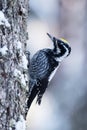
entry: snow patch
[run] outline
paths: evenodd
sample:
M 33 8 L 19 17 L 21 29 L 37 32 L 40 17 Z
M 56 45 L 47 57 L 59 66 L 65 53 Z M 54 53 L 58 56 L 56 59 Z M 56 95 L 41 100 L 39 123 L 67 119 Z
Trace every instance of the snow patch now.
M 18 50 L 22 49 L 22 43 L 19 41 L 17 41 L 17 48 Z
M 24 119 L 22 115 L 21 114 L 18 122 L 16 122 L 15 129 L 16 130 L 25 130 L 26 128 L 26 124 L 25 126 L 26 121 Z
M 28 61 L 25 54 L 22 52 L 22 43 L 20 41 L 16 41 L 17 52 L 19 53 L 20 61 L 21 61 L 19 65 L 21 66 L 19 67 L 21 67 L 26 70 L 27 70 Z
M 13 130 L 11 129 L 14 128 L 16 123 L 15 119 L 12 118 L 10 121 L 10 126 L 9 130 Z
M 4 13 L 1 11 L 0 12 L 0 25 L 5 25 L 6 27 L 10 27 L 10 25 L 8 21 L 5 17 Z
M 28 61 L 24 53 L 22 56 L 22 66 L 25 70 L 29 69 L 27 68 L 28 64 Z
M 0 51 L 1 55 L 6 55 L 8 51 L 8 49 L 6 45 L 4 46 L 1 48 L 0 47 Z
M 26 15 L 26 9 L 23 7 L 21 7 L 21 9 L 24 15 L 25 13 Z
M 14 76 L 16 77 L 20 77 L 21 75 L 21 71 L 20 71 L 17 69 L 15 69 L 14 72 Z
M 17 52 L 18 52 L 20 57 L 22 56 L 22 42 L 18 40 L 15 40 Z
M 26 84 L 26 80 L 23 73 L 22 75 L 21 73 L 21 81 L 22 87 L 24 87 L 25 89 Z
M 14 71 L 14 77 L 20 82 L 22 87 L 26 89 L 27 89 L 28 78 L 26 74 L 22 74 L 22 72 L 20 70 L 16 69 Z

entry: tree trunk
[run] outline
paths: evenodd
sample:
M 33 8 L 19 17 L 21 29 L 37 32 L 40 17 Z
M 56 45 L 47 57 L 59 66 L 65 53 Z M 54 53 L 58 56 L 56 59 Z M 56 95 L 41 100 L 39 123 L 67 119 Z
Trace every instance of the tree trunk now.
M 26 102 L 25 104 L 26 98 L 26 92 L 28 87 L 27 68 L 27 60 L 24 52 L 25 52 L 26 48 L 27 32 L 26 30 L 27 28 L 28 7 L 28 0 L 0 0 L 0 130 L 2 129 L 3 130 L 25 130 L 25 112 Z

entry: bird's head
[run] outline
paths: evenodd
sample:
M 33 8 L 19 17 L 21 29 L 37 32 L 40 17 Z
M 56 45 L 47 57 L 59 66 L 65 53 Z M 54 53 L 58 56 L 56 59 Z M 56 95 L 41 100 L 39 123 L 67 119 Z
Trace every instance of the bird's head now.
M 48 33 L 47 34 L 54 44 L 54 49 L 57 50 L 57 48 L 61 50 L 59 51 L 65 51 L 64 56 L 66 52 L 66 56 L 65 57 L 69 55 L 71 51 L 71 49 L 70 45 L 68 41 L 62 38 L 58 39 L 52 36 Z

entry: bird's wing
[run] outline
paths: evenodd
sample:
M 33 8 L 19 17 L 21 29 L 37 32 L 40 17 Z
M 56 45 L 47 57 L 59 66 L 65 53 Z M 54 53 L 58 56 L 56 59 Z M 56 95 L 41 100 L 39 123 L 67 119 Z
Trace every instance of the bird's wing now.
M 29 73 L 30 77 L 34 78 L 32 79 L 38 79 L 36 78 L 40 79 L 44 79 L 42 78 L 46 77 L 48 71 L 50 66 L 49 65 L 48 59 L 46 55 L 46 52 L 42 51 L 40 51 L 36 53 L 33 57 L 30 62 Z
M 31 79 L 29 81 L 29 94 L 27 104 L 28 108 L 30 108 L 32 102 L 38 93 L 39 90 L 38 89 L 39 82 L 35 80 Z

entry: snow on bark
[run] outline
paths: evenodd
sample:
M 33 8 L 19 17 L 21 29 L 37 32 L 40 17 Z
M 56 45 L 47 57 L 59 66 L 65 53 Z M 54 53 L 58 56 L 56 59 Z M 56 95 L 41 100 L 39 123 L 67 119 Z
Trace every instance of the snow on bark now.
M 8 50 L 7 46 L 2 46 L 4 47 L 0 48 L 0 55 L 4 56 L 5 55 L 7 54 Z
M 25 52 L 26 51 L 27 39 L 28 35 L 27 31 L 27 27 L 28 7 L 28 0 L 0 0 L 0 130 L 18 130 L 19 126 L 23 128 L 22 130 L 25 130 L 25 115 L 26 111 L 25 112 L 26 104 L 26 94 L 28 87 L 28 80 L 27 69 L 28 71 L 27 65 L 28 63 Z
M 16 130 L 25 130 L 26 127 L 25 122 L 25 121 L 22 115 L 21 114 L 18 122 L 16 122 L 15 126 Z
M 6 27 L 10 27 L 10 25 L 8 21 L 5 17 L 4 13 L 1 11 L 0 12 L 0 25 L 5 25 Z

